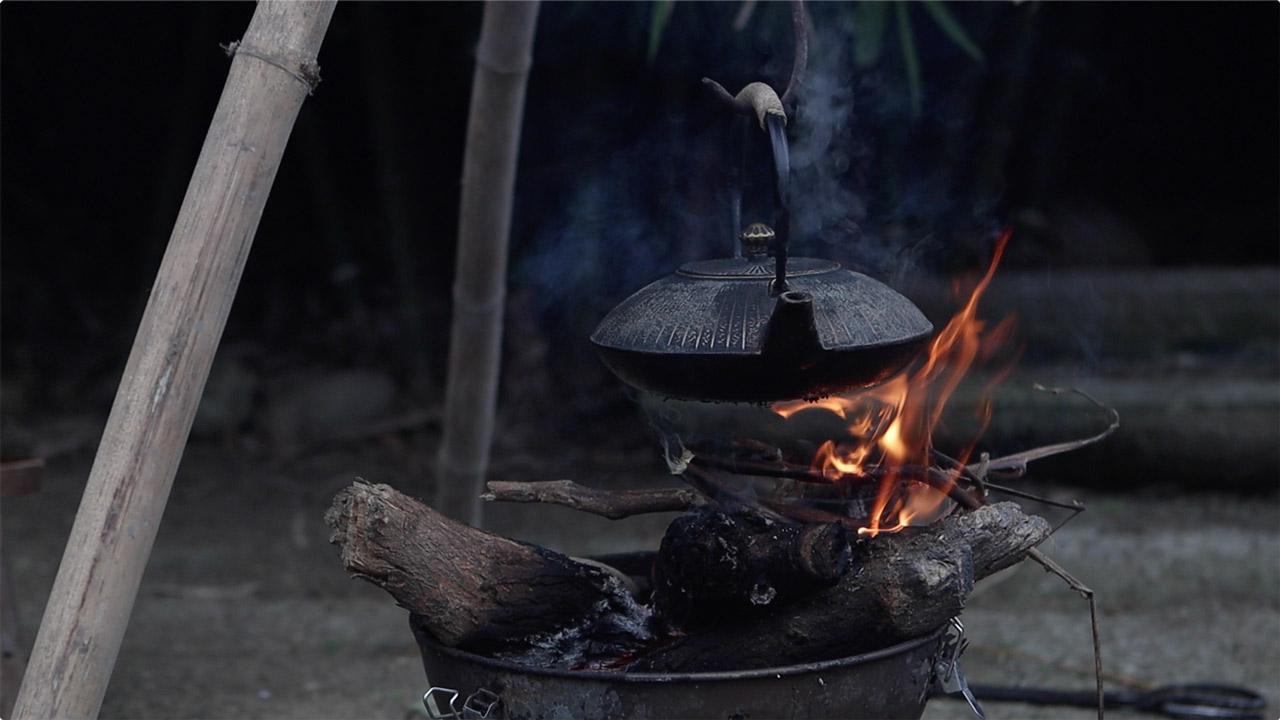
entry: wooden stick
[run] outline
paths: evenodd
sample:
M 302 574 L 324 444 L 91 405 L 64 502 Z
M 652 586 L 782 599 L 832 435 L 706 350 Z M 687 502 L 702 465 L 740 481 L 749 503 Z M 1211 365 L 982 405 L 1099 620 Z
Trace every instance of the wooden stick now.
M 548 503 L 560 505 L 611 519 L 620 519 L 640 514 L 684 511 L 704 503 L 704 498 L 691 488 L 668 488 L 645 490 L 608 491 L 582 486 L 571 480 L 533 482 L 490 481 L 487 485 L 488 492 L 481 496 L 481 500 L 529 503 Z
M 1059 577 L 1089 602 L 1095 671 L 1095 684 L 1098 720 L 1104 720 L 1104 687 L 1098 628 L 1096 600 L 1094 591 L 1082 583 L 1064 568 L 1047 556 L 1037 547 L 1031 547 L 1025 552 L 1026 557 L 1038 563 L 1047 571 Z M 985 507 L 992 507 L 967 494 L 961 497 L 956 500 L 973 512 Z M 1118 415 L 1114 420 L 1112 426 L 1098 438 L 1104 437 L 1118 427 Z M 1086 444 L 1093 441 L 1086 439 Z
M 1099 433 L 1085 438 L 1042 446 L 1025 451 L 967 466 L 966 470 L 973 472 L 980 470 L 985 472 L 1000 471 L 1008 471 L 1014 477 L 1019 477 L 1026 473 L 1028 463 L 1041 459 L 1083 448 L 1097 443 L 1113 434 L 1119 427 L 1120 421 L 1118 411 L 1103 404 L 1084 391 L 1074 388 L 1049 388 L 1036 384 L 1035 389 L 1057 395 L 1068 393 L 1079 395 L 1106 412 L 1109 418 L 1108 426 Z
M 235 57 L 153 287 L 98 450 L 20 690 L 14 714 L 18 718 L 93 717 L 98 713 L 182 452 L 261 214 L 300 106 L 318 79 L 315 58 L 334 8 L 334 2 L 263 2 L 259 4 L 242 42 L 230 47 Z
M 481 520 L 480 494 L 484 486 L 493 432 L 500 361 L 510 220 L 527 75 L 530 65 L 538 2 L 486 2 L 476 61 L 463 168 L 451 333 L 442 442 L 438 458 L 436 506 L 448 516 L 478 526 Z
M 330 541 L 341 546 L 343 566 L 355 577 L 370 581 L 390 593 L 401 606 L 420 616 L 419 622 L 446 645 L 486 652 L 524 646 L 531 635 L 555 632 L 569 626 L 644 627 L 644 613 L 612 573 L 546 549 L 494 535 L 450 519 L 386 485 L 358 481 L 338 493 L 324 519 L 334 532 Z
M 1058 563 L 1047 556 L 1037 548 L 1033 548 L 1026 556 L 1042 566 L 1046 571 L 1059 577 L 1072 589 L 1088 601 L 1090 611 L 1095 680 L 1095 687 L 1098 720 L 1104 720 L 1105 696 L 1104 675 L 1101 658 L 1095 591 L 1082 583 Z

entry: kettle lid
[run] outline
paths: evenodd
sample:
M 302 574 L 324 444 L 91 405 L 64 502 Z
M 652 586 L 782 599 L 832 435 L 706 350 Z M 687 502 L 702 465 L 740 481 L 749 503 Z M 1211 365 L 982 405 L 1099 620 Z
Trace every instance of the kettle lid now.
M 768 257 L 763 258 L 748 257 L 744 258 L 722 258 L 687 262 L 678 269 L 677 274 L 693 278 L 722 279 L 747 279 L 756 280 L 774 278 L 776 271 L 776 260 Z M 798 257 L 788 259 L 786 269 L 786 278 L 792 278 L 830 272 L 840 268 L 839 263 L 823 259 Z

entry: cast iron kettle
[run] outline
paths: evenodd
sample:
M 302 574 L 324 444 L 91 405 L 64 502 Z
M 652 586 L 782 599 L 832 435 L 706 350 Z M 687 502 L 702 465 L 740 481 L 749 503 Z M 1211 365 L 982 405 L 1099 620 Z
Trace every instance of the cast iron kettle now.
M 605 365 L 626 383 L 661 395 L 687 399 L 757 403 L 796 398 L 811 398 L 871 386 L 902 370 L 928 340 L 934 328 L 914 304 L 885 284 L 826 259 L 787 257 L 789 158 L 785 134 L 786 117 L 776 94 L 769 90 L 769 102 L 755 108 L 762 126 L 769 132 L 776 183 L 775 231 L 760 223 L 752 224 L 740 235 L 741 257 L 695 261 L 637 291 L 608 313 L 590 337 Z

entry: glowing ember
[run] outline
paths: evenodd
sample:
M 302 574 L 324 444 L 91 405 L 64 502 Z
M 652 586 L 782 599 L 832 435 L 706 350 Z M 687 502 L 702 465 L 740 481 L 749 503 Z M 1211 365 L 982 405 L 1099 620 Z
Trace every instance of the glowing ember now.
M 991 263 L 960 309 L 922 353 L 922 361 L 877 387 L 855 393 L 813 401 L 790 401 L 774 404 L 772 410 L 786 419 L 801 411 L 827 411 L 847 420 L 848 439 L 828 440 L 820 446 L 812 461 L 812 469 L 834 482 L 864 479 L 874 470 L 880 481 L 867 525 L 858 533 L 873 536 L 881 532 L 897 532 L 910 525 L 930 524 L 946 506 L 945 487 L 940 489 L 915 481 L 900 483 L 900 472 L 904 467 L 928 468 L 933 465 L 930 452 L 932 433 L 954 391 L 975 362 L 990 362 L 1012 334 L 1012 317 L 989 328 L 977 315 L 977 307 L 997 268 L 1009 238 L 1007 229 L 998 239 Z M 978 433 L 957 458 L 961 465 L 966 464 L 979 436 L 986 429 L 991 413 L 990 393 L 1007 375 L 1009 367 L 1002 370 L 985 386 L 977 409 Z M 947 484 L 955 481 L 958 470 L 948 470 Z

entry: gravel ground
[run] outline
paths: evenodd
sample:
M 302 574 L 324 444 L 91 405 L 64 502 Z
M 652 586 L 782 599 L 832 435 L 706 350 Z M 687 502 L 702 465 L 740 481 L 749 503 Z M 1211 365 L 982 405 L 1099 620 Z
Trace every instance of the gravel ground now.
M 415 481 L 386 450 L 321 454 L 282 469 L 238 459 L 219 445 L 195 445 L 183 462 L 102 711 L 103 718 L 274 717 L 321 718 L 406 718 L 422 715 L 417 698 L 427 686 L 405 616 L 381 591 L 344 577 L 320 517 L 333 493 L 357 475 L 412 491 Z M 1280 507 L 1275 500 L 1206 495 L 1171 497 L 1085 494 L 1091 510 L 1060 531 L 1044 549 L 1099 592 L 1104 663 L 1109 673 L 1154 683 L 1206 680 L 1255 686 L 1272 700 L 1267 717 L 1276 717 L 1280 693 Z M 1092 687 L 1087 605 L 1054 578 L 1026 564 L 982 583 L 964 616 L 972 644 L 963 662 L 972 682 L 1040 684 L 1085 689 Z M 28 646 L 53 579 L 92 456 L 81 453 L 52 461 L 40 495 L 5 501 L 0 519 Z M 555 508 L 505 507 L 490 513 L 495 530 L 578 554 L 654 547 L 667 519 L 661 516 L 610 522 Z M 1088 710 L 989 704 L 989 718 L 1092 718 Z M 964 704 L 935 700 L 925 715 L 932 720 L 969 717 Z M 636 473 L 622 470 L 613 475 L 619 482 Z

